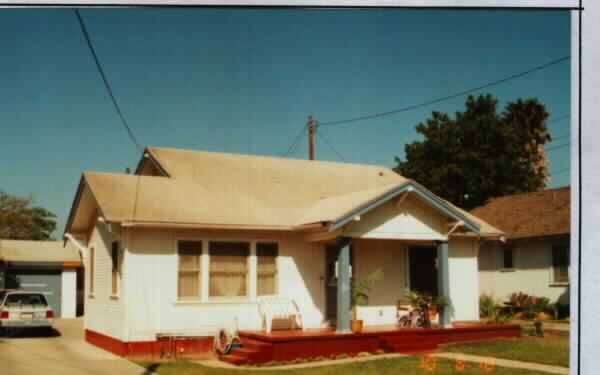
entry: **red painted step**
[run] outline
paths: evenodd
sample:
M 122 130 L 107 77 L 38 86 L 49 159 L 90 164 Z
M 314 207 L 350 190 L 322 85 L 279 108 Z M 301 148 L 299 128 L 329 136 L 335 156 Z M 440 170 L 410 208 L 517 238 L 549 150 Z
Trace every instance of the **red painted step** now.
M 243 365 L 247 363 L 247 359 L 241 356 L 239 356 L 235 354 L 229 354 L 221 356 L 220 355 L 220 360 L 236 365 Z

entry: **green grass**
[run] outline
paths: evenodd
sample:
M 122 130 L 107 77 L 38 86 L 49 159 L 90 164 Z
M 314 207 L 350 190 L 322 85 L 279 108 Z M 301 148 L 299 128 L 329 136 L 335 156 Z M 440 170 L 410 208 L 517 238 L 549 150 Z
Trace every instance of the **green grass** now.
M 412 375 L 454 375 L 458 374 L 471 375 L 482 375 L 486 374 L 503 375 L 548 375 L 541 372 L 526 370 L 496 367 L 490 371 L 485 371 L 481 369 L 479 364 L 467 362 L 462 370 L 456 368 L 456 362 L 452 360 L 431 357 L 430 359 L 435 361 L 435 368 L 431 369 L 422 368 L 423 357 L 417 356 L 398 358 L 385 358 L 369 361 L 330 365 L 311 368 L 297 369 L 282 369 L 258 370 L 249 368 L 233 369 L 217 369 L 204 366 L 200 364 L 183 361 L 156 364 L 136 362 L 148 369 L 148 373 L 153 372 L 162 375 L 244 375 L 252 374 L 279 375 Z
M 508 359 L 565 367 L 569 367 L 569 336 L 552 335 L 541 338 L 525 336 L 521 338 L 496 340 L 492 342 L 485 342 L 469 344 L 453 345 L 444 347 L 445 351 L 460 353 L 485 356 L 493 356 L 497 358 Z

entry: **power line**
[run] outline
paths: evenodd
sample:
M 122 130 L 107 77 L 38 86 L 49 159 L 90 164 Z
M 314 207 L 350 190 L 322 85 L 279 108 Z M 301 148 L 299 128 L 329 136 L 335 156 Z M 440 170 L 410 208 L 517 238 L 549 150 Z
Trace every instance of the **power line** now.
M 286 157 L 290 155 L 292 152 L 292 151 L 296 146 L 301 137 L 303 136 L 306 125 L 303 125 L 299 132 L 294 139 L 294 140 L 288 149 L 282 156 Z
M 100 63 L 88 33 L 83 19 L 80 14 L 78 9 L 73 9 L 79 21 L 80 26 L 82 31 L 84 35 L 88 46 L 94 59 L 96 66 L 101 76 L 105 86 L 109 94 L 116 111 L 120 118 L 122 123 L 126 129 L 129 136 L 132 141 L 140 152 L 142 152 L 143 148 L 137 140 L 132 130 L 128 124 L 117 102 L 110 85 L 108 81 L 104 71 Z
M 492 82 L 473 88 L 469 89 L 450 95 L 435 99 L 425 102 L 408 106 L 398 109 L 379 113 L 371 114 L 343 120 L 323 122 L 319 124 L 322 126 L 329 126 L 345 124 L 383 117 L 411 110 L 427 106 L 433 104 L 452 99 L 477 91 L 497 85 L 547 68 L 554 65 L 561 63 L 570 59 L 570 56 L 565 56 L 549 62 L 545 64 L 534 67 L 530 69 Z
M 332 143 L 330 143 L 328 139 L 323 135 L 320 132 L 316 134 L 321 137 L 327 144 L 337 155 L 342 161 L 346 162 L 345 158 L 336 150 Z

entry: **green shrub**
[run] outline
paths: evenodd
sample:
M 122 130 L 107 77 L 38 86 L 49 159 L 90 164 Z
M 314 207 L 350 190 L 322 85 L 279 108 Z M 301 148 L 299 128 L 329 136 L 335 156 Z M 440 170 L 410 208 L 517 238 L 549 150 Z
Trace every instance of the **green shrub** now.
M 499 310 L 499 306 L 492 296 L 485 294 L 481 294 L 479 303 L 480 309 L 480 316 L 485 318 L 492 317 L 497 314 Z
M 371 355 L 370 353 L 366 352 L 359 352 L 357 355 L 357 357 L 367 357 Z
M 337 355 L 336 354 L 335 359 L 344 359 L 349 358 L 348 354 L 344 353 L 342 353 Z

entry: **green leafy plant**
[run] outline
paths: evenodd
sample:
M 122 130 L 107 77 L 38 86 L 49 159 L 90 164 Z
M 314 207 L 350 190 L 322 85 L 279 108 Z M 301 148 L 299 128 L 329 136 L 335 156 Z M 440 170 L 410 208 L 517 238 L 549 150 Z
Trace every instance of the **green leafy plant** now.
M 480 297 L 479 305 L 480 307 L 480 317 L 490 318 L 496 316 L 500 310 L 500 306 L 498 304 L 491 295 L 483 294 Z
M 409 289 L 406 289 L 405 293 L 405 297 L 409 300 L 410 304 L 421 311 L 425 312 L 424 316 L 425 318 L 424 324 L 425 328 L 430 328 L 431 324 L 428 311 L 430 307 L 435 307 L 440 308 L 447 307 L 451 307 L 451 302 L 449 298 L 444 296 L 433 296 L 427 293 Z
M 357 307 L 361 305 L 368 305 L 369 295 L 371 291 L 377 282 L 383 280 L 383 271 L 380 269 L 378 269 L 368 274 L 367 278 L 363 280 L 353 280 L 351 287 L 351 295 L 352 315 L 352 319 L 355 320 L 357 319 Z

